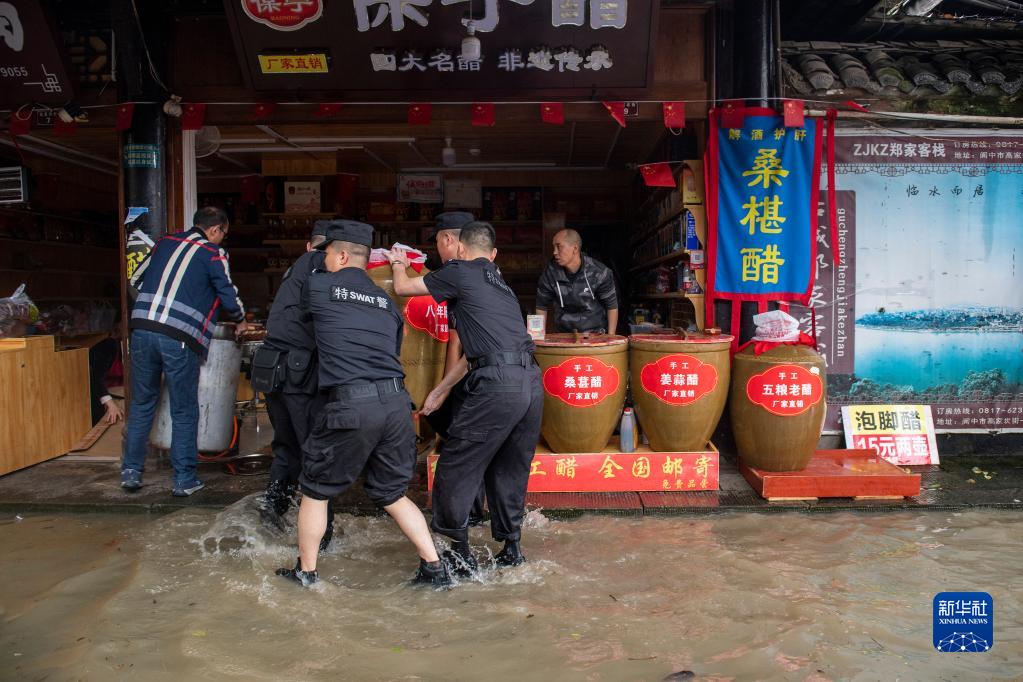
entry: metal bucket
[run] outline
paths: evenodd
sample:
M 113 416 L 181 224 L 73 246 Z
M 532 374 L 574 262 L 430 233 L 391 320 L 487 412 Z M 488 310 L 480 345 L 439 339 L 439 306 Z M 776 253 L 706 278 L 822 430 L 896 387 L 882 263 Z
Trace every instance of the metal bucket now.
M 545 339 L 536 341 L 535 358 L 543 373 L 544 403 L 541 433 L 552 451 L 558 453 L 599 453 L 605 448 L 622 414 L 628 378 L 628 346 L 626 337 L 594 334 L 577 340 L 574 334 L 548 334 Z
M 236 399 L 241 362 L 241 347 L 234 341 L 234 326 L 221 323 L 215 327 L 207 359 L 200 367 L 198 390 L 199 414 L 197 446 L 199 452 L 210 453 L 222 452 L 231 446 Z M 149 442 L 156 448 L 167 450 L 171 448 L 172 432 L 168 387 L 164 382 Z
M 725 335 L 688 334 L 684 335 L 649 335 L 630 336 L 630 358 L 632 395 L 640 425 L 654 451 L 681 452 L 704 450 L 724 410 L 730 381 L 730 362 L 729 351 L 732 337 Z

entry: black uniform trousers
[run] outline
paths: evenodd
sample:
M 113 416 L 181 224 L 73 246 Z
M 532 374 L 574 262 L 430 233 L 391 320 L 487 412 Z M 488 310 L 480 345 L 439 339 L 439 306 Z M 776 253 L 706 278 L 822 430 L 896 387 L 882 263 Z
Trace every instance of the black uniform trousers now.
M 485 485 L 487 501 L 490 509 L 492 535 L 496 541 L 519 540 L 531 463 L 539 437 L 543 405 L 543 395 L 539 370 L 537 366 L 499 365 L 479 367 L 468 374 L 465 399 L 455 412 L 447 442 L 437 464 L 432 501 L 432 529 L 457 541 L 468 540 L 468 517 L 481 483 Z
M 346 397 L 328 402 L 317 418 L 312 432 L 303 446 L 303 464 L 299 482 L 303 494 L 318 500 L 331 499 L 347 490 L 361 474 L 365 474 L 364 488 L 371 501 L 384 508 L 404 497 L 414 471 L 417 455 L 411 411 L 412 403 L 406 391 Z M 373 387 L 373 384 L 358 384 L 346 388 Z
M 439 409 L 425 417 L 428 423 L 444 441 L 444 445 L 441 449 L 441 457 L 447 447 L 447 441 L 450 436 L 450 429 L 455 414 L 467 398 L 465 386 L 469 376 L 468 374 L 453 386 L 448 396 Z M 479 519 L 484 518 L 486 497 L 485 488 L 482 482 L 471 509 L 471 515 Z
M 283 486 L 289 486 L 297 483 L 302 468 L 302 445 L 310 434 L 315 418 L 321 410 L 325 402 L 323 394 L 287 393 L 280 390 L 265 395 L 267 412 L 274 434 L 271 446 L 273 455 L 273 459 L 270 470 L 270 482 Z

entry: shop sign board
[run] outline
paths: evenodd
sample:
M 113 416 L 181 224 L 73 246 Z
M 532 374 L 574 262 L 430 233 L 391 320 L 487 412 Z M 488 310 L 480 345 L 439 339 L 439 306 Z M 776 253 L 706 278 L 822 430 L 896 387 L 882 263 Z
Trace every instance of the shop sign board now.
M 343 91 L 353 98 L 373 93 L 374 99 L 408 101 L 412 92 L 418 97 L 444 98 L 467 92 L 492 91 L 494 99 L 510 92 L 549 91 L 552 97 L 579 95 L 603 97 L 641 92 L 651 84 L 654 43 L 659 3 L 654 0 L 509 0 L 482 0 L 472 6 L 465 0 L 346 0 L 328 3 L 323 0 L 226 0 L 225 5 L 246 78 L 254 90 L 286 90 Z M 323 53 L 328 73 L 294 70 L 289 74 L 264 69 L 264 58 L 289 52 Z M 462 42 L 471 27 L 482 44 L 479 56 L 463 53 Z
M 841 407 L 847 447 L 854 449 L 874 449 L 882 459 L 896 465 L 939 465 L 939 458 L 930 405 L 846 405 Z
M 655 362 L 645 365 L 640 372 L 640 380 L 643 389 L 664 403 L 674 406 L 682 406 L 694 403 L 712 391 L 716 387 L 718 379 L 717 371 L 714 366 L 703 362 L 697 357 L 685 354 L 664 355 Z
M 595 406 L 617 391 L 621 379 L 616 367 L 592 356 L 573 356 L 566 359 L 559 364 L 548 368 L 543 375 L 543 385 L 546 393 L 572 407 L 583 408 Z
M 1023 432 L 1023 355 L 1019 349 L 1023 324 L 1023 273 L 1017 265 L 1023 242 L 1018 210 L 1023 193 L 1023 140 L 1017 135 L 975 130 L 947 130 L 924 136 L 911 129 L 880 133 L 874 130 L 846 129 L 836 136 L 837 244 L 831 242 L 823 191 L 817 214 L 817 280 L 809 303 L 814 309 L 791 306 L 803 332 L 814 334 L 827 367 L 829 408 L 824 431 L 841 434 L 846 426 L 840 407 L 864 404 L 903 403 L 930 405 L 937 433 Z M 831 260 L 836 248 L 841 262 Z
M 610 452 L 575 454 L 537 453 L 533 456 L 527 488 L 528 492 L 690 492 L 719 489 L 719 457 L 717 451 L 695 452 L 652 452 L 646 449 L 630 453 Z M 432 491 L 438 455 L 428 455 L 428 487 Z
M 816 367 L 808 368 L 799 365 L 781 364 L 772 366 L 760 373 L 752 376 L 747 382 L 746 391 L 749 400 L 776 416 L 789 417 L 801 414 L 820 402 L 824 395 L 824 386 Z
M 404 315 L 406 322 L 414 328 L 428 334 L 435 339 L 444 343 L 449 342 L 449 323 L 446 302 L 439 303 L 429 295 L 410 297 L 404 309 Z
M 324 0 L 240 0 L 241 6 L 247 18 L 272 30 L 281 31 L 295 31 L 317 20 L 322 16 Z
M 401 202 L 436 204 L 444 203 L 444 182 L 442 174 L 398 174 L 397 179 L 397 200 Z
M 444 202 L 445 208 L 464 209 L 482 209 L 482 184 L 480 180 L 460 179 L 449 179 L 445 185 L 445 195 Z
M 812 292 L 816 261 L 817 198 L 819 193 L 822 126 L 820 121 L 808 118 L 802 128 L 786 127 L 782 118 L 769 109 L 750 109 L 740 128 L 731 128 L 721 124 L 719 112 L 712 112 L 708 155 L 710 160 L 707 205 L 708 229 L 708 286 L 713 297 L 744 301 L 808 301 Z
M 72 99 L 74 95 L 54 33 L 44 12 L 42 4 L 36 0 L 8 0 L 0 3 L 0 105 L 19 106 L 29 102 L 60 104 Z
M 319 213 L 321 209 L 321 182 L 284 182 L 284 213 L 312 214 Z

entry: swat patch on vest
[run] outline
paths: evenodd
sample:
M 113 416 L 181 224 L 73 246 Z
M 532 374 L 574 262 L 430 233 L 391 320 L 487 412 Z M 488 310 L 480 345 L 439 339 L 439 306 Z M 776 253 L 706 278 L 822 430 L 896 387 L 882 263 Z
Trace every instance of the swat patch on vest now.
M 484 270 L 485 278 L 487 283 L 515 297 L 514 291 L 505 283 L 501 277 L 494 272 L 489 270 Z
M 341 286 L 332 286 L 330 292 L 330 300 L 337 302 L 351 302 L 374 307 L 386 310 L 390 309 L 390 301 L 386 296 L 382 296 L 364 293 Z

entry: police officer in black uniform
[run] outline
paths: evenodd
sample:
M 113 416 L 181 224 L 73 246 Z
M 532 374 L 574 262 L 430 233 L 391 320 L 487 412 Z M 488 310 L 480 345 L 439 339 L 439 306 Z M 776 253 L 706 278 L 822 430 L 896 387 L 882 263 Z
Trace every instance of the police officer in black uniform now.
M 303 446 L 302 472 L 299 479 L 302 496 L 298 522 L 299 560 L 294 569 L 279 569 L 277 573 L 307 586 L 316 581 L 317 548 L 327 525 L 328 500 L 344 492 L 364 472 L 367 496 L 391 515 L 419 552 L 421 563 L 414 580 L 443 588 L 451 580 L 439 559 L 426 521 L 418 507 L 405 496 L 417 457 L 411 413 L 411 401 L 404 388 L 403 369 L 399 359 L 404 327 L 403 319 L 392 299 L 366 275 L 373 229 L 365 223 L 343 220 L 332 223 L 324 244 L 326 273 L 312 273 L 306 285 L 306 309 L 312 317 L 319 356 L 319 384 L 330 400 L 315 421 L 313 431 Z
M 526 489 L 532 460 L 539 437 L 543 402 L 540 374 L 532 355 L 534 347 L 523 322 L 517 298 L 491 260 L 496 256 L 494 229 L 489 223 L 473 222 L 461 228 L 457 258 L 422 278 L 406 277 L 407 254 L 397 249 L 391 253 L 395 292 L 402 296 L 431 294 L 437 301 L 446 301 L 456 317 L 465 355 L 462 361 L 469 373 L 466 399 L 455 413 L 444 452 L 438 461 L 433 494 L 432 529 L 454 540 L 448 557 L 459 573 L 473 571 L 477 567 L 468 544 L 468 516 L 481 481 L 485 483 L 494 539 L 506 543 L 496 558 L 499 565 L 518 565 L 525 560 L 519 547 Z
M 271 467 L 264 514 L 275 525 L 282 526 L 281 518 L 290 507 L 292 494 L 301 472 L 301 447 L 311 431 L 312 423 L 325 401 L 318 390 L 316 350 L 312 321 L 302 309 L 304 288 L 312 272 L 324 269 L 324 252 L 316 248 L 325 241 L 331 221 L 316 221 L 306 252 L 300 257 L 285 274 L 273 302 L 267 322 L 267 335 L 262 346 L 253 357 L 252 381 L 254 390 L 265 394 L 268 415 L 274 430 L 272 449 L 274 457 Z M 333 512 L 328 514 L 328 526 L 321 542 L 321 548 L 327 548 L 333 533 Z

